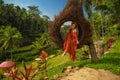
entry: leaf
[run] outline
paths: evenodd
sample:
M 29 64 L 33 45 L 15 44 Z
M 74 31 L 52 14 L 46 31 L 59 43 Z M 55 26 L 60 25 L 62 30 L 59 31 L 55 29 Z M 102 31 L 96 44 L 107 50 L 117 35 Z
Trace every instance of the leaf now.
M 31 78 L 31 80 L 33 80 L 33 78 L 38 74 L 38 70 L 39 69 L 35 70 Z
M 22 62 L 25 72 L 27 70 L 25 62 L 24 61 Z
M 27 79 L 26 78 L 26 75 L 21 71 L 19 72 L 22 74 L 23 78 Z
M 32 69 L 32 64 L 26 71 L 26 75 L 28 78 Z
M 17 79 L 18 80 L 23 80 L 19 78 L 16 74 L 12 73 L 4 73 L 3 75 L 8 77 L 12 77 Z
M 19 69 L 18 68 L 14 68 L 13 71 L 14 74 L 17 74 Z

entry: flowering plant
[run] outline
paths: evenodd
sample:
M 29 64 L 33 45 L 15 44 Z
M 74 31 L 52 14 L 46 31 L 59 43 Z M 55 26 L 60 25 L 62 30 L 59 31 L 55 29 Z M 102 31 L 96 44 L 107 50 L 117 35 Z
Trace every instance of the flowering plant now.
M 21 80 L 33 80 L 36 75 L 37 75 L 38 71 L 37 69 L 34 71 L 32 75 L 31 74 L 32 70 L 32 66 L 32 65 L 28 67 L 30 68 L 25 68 L 25 72 L 19 71 L 19 69 L 18 68 L 14 68 L 13 67 L 12 72 L 6 72 L 3 74 L 4 76 L 13 77 L 14 79 Z M 22 77 L 18 76 L 18 72 L 20 72 L 22 75 Z M 26 67 L 26 66 L 25 65 L 25 67 Z
M 42 59 L 46 59 L 48 56 L 47 52 L 43 51 L 42 51 L 40 55 L 41 60 Z

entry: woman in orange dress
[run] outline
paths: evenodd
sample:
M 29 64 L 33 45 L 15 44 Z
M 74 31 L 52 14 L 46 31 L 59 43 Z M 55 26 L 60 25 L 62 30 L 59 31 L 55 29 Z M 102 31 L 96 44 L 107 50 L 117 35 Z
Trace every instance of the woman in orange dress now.
M 75 61 L 76 60 L 76 56 L 75 53 L 76 55 L 77 44 L 79 43 L 78 40 L 78 34 L 76 28 L 77 27 L 76 23 L 72 23 L 71 27 L 69 31 L 66 36 L 63 46 L 64 47 L 63 50 L 64 48 L 64 53 L 62 54 L 63 56 L 67 53 L 71 54 L 70 55 L 70 57 L 71 61 Z

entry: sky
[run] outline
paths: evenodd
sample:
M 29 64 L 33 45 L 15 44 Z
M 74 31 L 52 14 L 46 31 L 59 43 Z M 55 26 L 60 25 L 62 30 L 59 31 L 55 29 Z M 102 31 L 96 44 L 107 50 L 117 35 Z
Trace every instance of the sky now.
M 38 8 L 41 12 L 42 10 L 42 15 L 46 15 L 50 17 L 51 20 L 53 20 L 55 15 L 58 15 L 60 11 L 61 12 L 63 10 L 66 4 L 67 0 L 4 0 L 5 5 L 6 4 L 13 3 L 16 7 L 17 5 L 20 6 L 22 8 L 26 8 L 27 10 L 27 6 L 38 6 Z

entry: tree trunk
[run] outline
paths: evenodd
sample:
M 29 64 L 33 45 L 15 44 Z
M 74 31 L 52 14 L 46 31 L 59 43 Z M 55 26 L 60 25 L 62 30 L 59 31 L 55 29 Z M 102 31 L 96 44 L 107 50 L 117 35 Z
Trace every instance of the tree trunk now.
M 120 17 L 119 15 L 118 22 L 118 36 L 120 36 Z
M 103 16 L 102 11 L 100 11 L 101 20 L 101 24 L 102 36 L 103 40 L 104 38 L 104 27 L 103 20 Z
M 91 57 L 91 59 L 93 62 L 97 62 L 98 61 L 98 57 L 97 57 L 95 48 L 92 40 L 91 39 L 91 43 L 89 45 Z
M 93 17 L 91 17 L 91 20 L 90 18 L 92 25 L 93 26 L 91 26 L 96 39 L 98 39 L 96 29 L 95 31 L 95 26 Z

